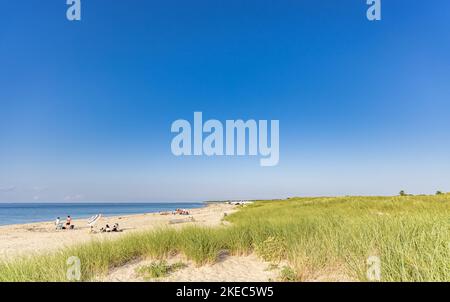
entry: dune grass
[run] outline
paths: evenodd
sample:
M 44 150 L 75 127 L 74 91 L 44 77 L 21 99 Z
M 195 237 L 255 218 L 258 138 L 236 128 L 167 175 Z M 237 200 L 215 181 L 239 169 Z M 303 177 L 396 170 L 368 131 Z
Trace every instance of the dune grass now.
M 181 262 L 170 264 L 163 260 L 159 260 L 161 261 L 154 262 L 148 265 L 142 266 L 136 269 L 137 274 L 141 276 L 144 280 L 148 280 L 165 277 L 171 273 L 183 268 L 187 265 Z
M 0 281 L 66 281 L 67 259 L 72 255 L 81 259 L 81 281 L 90 280 L 134 259 L 148 257 L 162 260 L 179 252 L 199 265 L 215 262 L 224 250 L 233 255 L 243 255 L 255 252 L 263 259 L 275 263 L 282 260 L 290 265 L 285 280 L 346 280 L 367 281 L 367 259 L 372 256 L 379 257 L 381 265 L 381 281 L 450 281 L 450 202 L 450 195 L 444 194 L 435 196 L 369 197 L 295 198 L 285 200 L 256 202 L 225 218 L 233 224 L 226 227 L 185 227 L 179 230 L 167 229 L 129 234 L 115 240 L 88 243 L 51 254 L 18 259 L 11 262 L 0 262 Z

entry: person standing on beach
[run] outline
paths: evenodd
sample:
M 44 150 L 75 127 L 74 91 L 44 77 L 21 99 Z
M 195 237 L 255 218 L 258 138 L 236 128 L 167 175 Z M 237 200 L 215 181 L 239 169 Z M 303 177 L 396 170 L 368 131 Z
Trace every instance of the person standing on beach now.
M 70 229 L 71 223 L 71 219 L 72 221 L 70 214 L 68 217 L 67 215 L 66 224 L 67 229 Z

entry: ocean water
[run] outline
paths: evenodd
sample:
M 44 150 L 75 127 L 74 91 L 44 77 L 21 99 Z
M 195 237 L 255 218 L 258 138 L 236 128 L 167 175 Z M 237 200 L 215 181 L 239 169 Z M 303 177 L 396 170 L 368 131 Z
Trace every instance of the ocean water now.
M 163 211 L 171 211 L 180 208 L 199 208 L 204 206 L 204 203 L 188 203 L 184 202 L 174 203 L 169 203 L 0 203 L 0 225 L 5 225 L 29 223 L 47 221 L 52 221 L 59 217 L 63 220 L 69 215 L 74 219 L 83 218 L 87 218 L 100 213 L 104 216 L 111 216 L 158 212 Z

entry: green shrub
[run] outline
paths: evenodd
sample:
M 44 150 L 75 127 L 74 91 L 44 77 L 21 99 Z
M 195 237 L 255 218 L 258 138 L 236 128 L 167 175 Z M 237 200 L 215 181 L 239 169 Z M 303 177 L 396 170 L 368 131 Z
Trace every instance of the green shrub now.
M 160 278 L 168 276 L 170 273 L 186 267 L 186 264 L 179 262 L 170 265 L 165 261 L 158 261 L 160 262 L 155 262 L 148 265 L 142 266 L 136 269 L 136 273 L 143 278 L 145 279 L 143 280 L 148 280 L 156 278 Z
M 255 244 L 255 248 L 256 254 L 266 261 L 273 262 L 278 262 L 285 258 L 286 254 L 286 240 L 280 237 L 269 236 L 266 240 Z
M 284 266 L 281 271 L 280 274 L 280 279 L 283 281 L 290 282 L 297 281 L 297 276 L 295 272 L 292 268 L 288 266 Z

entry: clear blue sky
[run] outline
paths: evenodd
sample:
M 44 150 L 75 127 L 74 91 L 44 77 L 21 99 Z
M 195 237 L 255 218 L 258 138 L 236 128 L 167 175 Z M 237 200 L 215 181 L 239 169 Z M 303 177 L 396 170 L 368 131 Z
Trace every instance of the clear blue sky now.
M 0 39 L 0 201 L 181 201 L 236 198 L 269 198 L 304 195 L 395 194 L 402 189 L 412 193 L 433 193 L 437 190 L 450 191 L 450 6 L 449 0 L 419 1 L 382 0 L 382 22 L 367 22 L 365 1 L 311 0 L 306 1 L 222 0 L 112 1 L 82 0 L 82 22 L 70 22 L 65 19 L 66 1 L 1 1 Z M 275 167 L 260 167 L 258 157 L 174 157 L 170 149 L 172 121 L 180 118 L 191 119 L 194 111 L 202 111 L 206 119 L 280 119 L 280 164 Z

